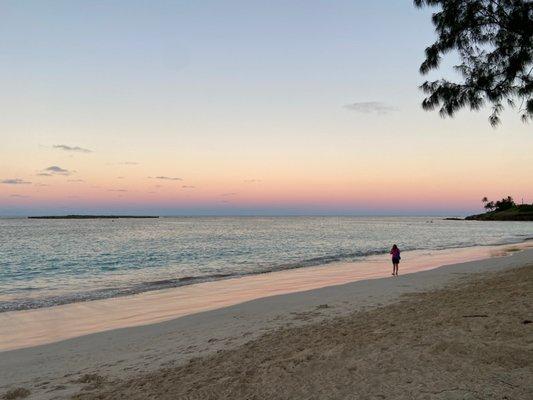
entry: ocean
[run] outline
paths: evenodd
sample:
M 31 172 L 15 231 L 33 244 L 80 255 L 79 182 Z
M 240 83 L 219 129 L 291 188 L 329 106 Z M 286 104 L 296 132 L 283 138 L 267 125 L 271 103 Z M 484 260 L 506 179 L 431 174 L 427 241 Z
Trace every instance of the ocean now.
M 369 256 L 382 254 L 388 259 L 389 248 L 395 243 L 403 250 L 435 250 L 464 247 L 516 243 L 533 237 L 533 222 L 450 221 L 434 217 L 170 217 L 155 219 L 33 220 L 22 218 L 0 218 L 0 312 L 45 307 L 61 304 L 120 296 L 214 280 L 345 261 L 357 261 Z

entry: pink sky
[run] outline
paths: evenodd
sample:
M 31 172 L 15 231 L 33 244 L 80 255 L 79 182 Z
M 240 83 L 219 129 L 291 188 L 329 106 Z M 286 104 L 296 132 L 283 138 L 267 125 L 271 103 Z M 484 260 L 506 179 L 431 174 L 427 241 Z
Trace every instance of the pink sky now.
M 494 130 L 487 121 L 490 109 L 460 111 L 452 120 L 421 109 L 422 94 L 418 88 L 425 78 L 417 72 L 426 48 L 435 38 L 429 9 L 418 10 L 409 2 L 308 2 L 304 11 L 298 3 L 224 2 L 131 3 L 125 16 L 122 2 L 88 3 L 43 0 L 32 2 L 8 2 L 2 7 L 0 76 L 2 116 L 0 120 L 0 215 L 101 211 L 179 214 L 273 213 L 434 214 L 480 211 L 482 197 L 498 198 L 509 195 L 533 203 L 533 128 L 521 122 L 518 110 L 507 109 L 502 115 L 502 125 Z M 431 78 L 455 77 L 452 55 Z

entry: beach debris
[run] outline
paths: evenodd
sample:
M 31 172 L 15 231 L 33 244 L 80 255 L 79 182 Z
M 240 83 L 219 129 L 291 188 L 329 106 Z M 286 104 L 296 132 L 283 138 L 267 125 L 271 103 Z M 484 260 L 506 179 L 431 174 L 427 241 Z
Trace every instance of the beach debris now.
M 317 305 L 316 308 L 317 309 L 324 309 L 329 308 L 331 307 L 327 304 L 319 304 L 321 305 Z
M 92 373 L 94 374 L 85 374 L 76 380 L 74 381 L 77 383 L 90 383 L 99 382 L 103 381 L 103 377 L 97 374 Z
M 2 399 L 7 400 L 12 400 L 17 399 L 24 398 L 30 395 L 31 391 L 27 389 L 22 387 L 17 387 L 19 388 L 15 388 L 8 391 L 3 395 Z
M 529 324 L 533 323 L 533 321 L 531 320 L 527 320 L 527 319 L 523 321 L 522 320 L 522 324 L 526 325 L 524 324 Z
M 472 314 L 470 315 L 464 315 L 461 317 L 466 318 L 485 318 L 489 316 L 485 314 Z
M 87 384 L 82 388 L 85 390 L 93 390 L 99 387 L 105 382 L 105 378 L 95 373 L 89 373 L 83 375 L 77 379 L 72 382 L 77 383 Z

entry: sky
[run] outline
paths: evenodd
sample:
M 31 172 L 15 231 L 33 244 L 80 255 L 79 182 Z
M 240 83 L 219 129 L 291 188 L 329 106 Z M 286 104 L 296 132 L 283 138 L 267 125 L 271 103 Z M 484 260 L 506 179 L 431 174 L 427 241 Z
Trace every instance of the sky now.
M 452 53 L 440 69 L 425 77 L 417 72 L 427 46 L 435 40 L 430 9 L 416 9 L 410 1 L 391 0 L 386 2 L 352 1 L 143 1 L 1 0 L 0 9 L 0 216 L 77 213 L 116 213 L 181 215 L 460 215 L 481 211 L 481 197 L 495 199 L 511 194 L 517 201 L 533 202 L 533 125 L 521 123 L 517 110 L 505 111 L 501 127 L 491 128 L 487 120 L 490 109 L 473 112 L 463 109 L 452 120 L 421 109 L 423 94 L 418 88 L 425 79 L 454 77 Z

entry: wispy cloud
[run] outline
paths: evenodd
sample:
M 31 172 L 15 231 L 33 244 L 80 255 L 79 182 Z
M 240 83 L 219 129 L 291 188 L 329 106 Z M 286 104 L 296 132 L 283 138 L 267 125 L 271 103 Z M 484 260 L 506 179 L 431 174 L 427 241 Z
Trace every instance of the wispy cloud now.
M 193 189 L 196 187 L 192 185 L 182 185 L 182 188 L 187 189 Z
M 123 189 L 108 189 L 108 191 L 113 192 L 126 192 L 129 190 Z
M 70 179 L 68 180 L 67 181 L 67 182 L 78 183 L 84 182 L 84 180 L 82 179 Z
M 122 162 L 107 162 L 106 165 L 128 165 L 130 166 L 137 165 L 141 164 L 139 162 L 129 161 L 124 161 Z
M 263 181 L 260 179 L 246 179 L 242 182 L 247 183 L 258 183 Z
M 360 113 L 370 114 L 371 113 L 375 113 L 379 115 L 383 115 L 388 114 L 392 112 L 398 111 L 399 110 L 395 107 L 382 102 L 357 102 L 348 104 L 343 107 L 346 109 Z
M 10 197 L 17 198 L 27 198 L 30 196 L 25 195 L 15 194 L 11 194 Z
M 54 175 L 50 173 L 49 173 L 42 172 L 40 173 L 35 174 L 38 176 L 42 176 L 49 177 Z
M 176 181 L 181 181 L 184 179 L 177 177 L 159 176 L 156 176 L 155 178 L 154 176 L 153 179 L 165 180 Z M 150 178 L 152 178 L 153 177 L 149 177 Z
M 59 145 L 53 145 L 53 148 L 59 149 L 64 151 L 75 152 L 86 153 L 90 153 L 93 151 L 88 149 L 77 146 L 70 146 L 62 144 L 57 144 Z
M 68 170 L 60 167 L 58 166 L 51 166 L 45 169 L 44 168 L 44 173 L 47 173 L 55 175 L 70 175 L 71 173 L 72 172 Z
M 219 196 L 225 197 L 234 196 L 238 194 L 239 193 L 233 192 L 226 192 L 228 193 L 223 193 Z
M 24 179 L 16 178 L 11 178 L 9 179 L 3 179 L 0 183 L 4 184 L 17 185 L 26 184 L 30 184 L 33 182 L 22 180 Z

